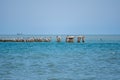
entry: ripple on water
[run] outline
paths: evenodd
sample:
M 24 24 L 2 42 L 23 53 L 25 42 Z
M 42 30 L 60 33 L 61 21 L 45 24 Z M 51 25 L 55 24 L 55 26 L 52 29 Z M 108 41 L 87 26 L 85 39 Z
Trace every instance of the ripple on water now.
M 41 80 L 39 79 L 46 80 L 107 80 L 105 79 L 113 80 L 118 80 L 120 79 L 119 74 L 120 76 L 120 48 L 120 44 L 112 43 L 98 43 L 100 42 L 94 43 L 87 43 L 83 44 L 71 43 L 54 43 L 50 42 L 52 43 L 0 43 L 0 79 L 5 80 L 5 79 L 12 80 Z

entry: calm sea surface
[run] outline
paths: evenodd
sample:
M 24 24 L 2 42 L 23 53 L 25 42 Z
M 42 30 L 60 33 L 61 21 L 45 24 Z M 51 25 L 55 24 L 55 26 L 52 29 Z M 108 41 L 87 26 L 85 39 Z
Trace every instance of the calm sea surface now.
M 92 35 L 90 36 L 86 36 L 85 41 L 85 43 L 77 43 L 75 38 L 75 43 L 66 43 L 65 40 L 65 36 L 63 36 L 62 42 L 58 43 L 55 40 L 55 36 L 52 36 L 52 42 L 0 42 L 0 80 L 120 80 L 120 35 L 101 35 L 96 36 Z M 1 35 L 0 38 L 11 38 L 18 37 L 18 36 L 14 36 L 6 35 L 8 36 Z M 21 37 L 27 38 L 32 36 L 33 35 L 29 36 L 19 36 Z M 38 35 L 35 37 L 39 37 Z M 41 37 L 45 37 L 47 36 L 43 36 Z

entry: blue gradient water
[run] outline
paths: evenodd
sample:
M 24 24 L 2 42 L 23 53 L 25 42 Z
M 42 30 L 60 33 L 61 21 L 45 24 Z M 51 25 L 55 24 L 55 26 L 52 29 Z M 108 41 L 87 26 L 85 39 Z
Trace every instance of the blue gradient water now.
M 52 42 L 0 42 L 0 80 L 120 80 L 120 37 L 119 35 L 117 36 L 86 36 L 86 42 L 84 43 L 76 43 L 78 42 L 71 43 L 67 43 L 64 41 L 58 43 L 53 40 Z M 99 39 L 102 38 L 102 40 Z

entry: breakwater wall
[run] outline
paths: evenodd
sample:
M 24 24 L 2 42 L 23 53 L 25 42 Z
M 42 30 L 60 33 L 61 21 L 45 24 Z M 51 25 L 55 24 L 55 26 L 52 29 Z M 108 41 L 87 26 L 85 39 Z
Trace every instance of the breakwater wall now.
M 39 37 L 32 37 L 25 39 L 27 38 L 21 38 L 23 37 L 19 38 L 11 38 L 3 39 L 5 38 L 0 38 L 0 42 L 51 42 L 52 41 L 52 37 L 47 37 L 43 38 Z M 66 41 L 67 42 L 75 42 L 75 38 L 76 38 L 78 43 L 81 42 L 83 42 L 84 44 L 85 40 L 85 36 L 66 36 L 64 41 L 63 38 L 60 36 L 56 36 L 56 42 Z

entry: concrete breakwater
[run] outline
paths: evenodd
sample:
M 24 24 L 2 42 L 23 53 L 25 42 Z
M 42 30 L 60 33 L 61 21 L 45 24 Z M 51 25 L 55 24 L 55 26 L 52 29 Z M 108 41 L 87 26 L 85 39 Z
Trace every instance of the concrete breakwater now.
M 16 38 L 6 39 L 2 39 L 1 37 L 0 42 L 51 42 L 52 41 L 52 37 L 38 38 L 32 37 L 27 39 L 21 38 Z M 65 41 L 68 42 L 75 42 L 75 38 L 77 38 L 77 39 L 78 44 L 79 42 L 83 42 L 84 44 L 85 40 L 85 37 L 83 36 L 66 36 Z M 60 42 L 63 41 L 61 36 L 56 36 L 56 42 Z
M 31 38 L 27 39 L 0 39 L 0 42 L 50 42 L 51 40 L 51 38 Z

